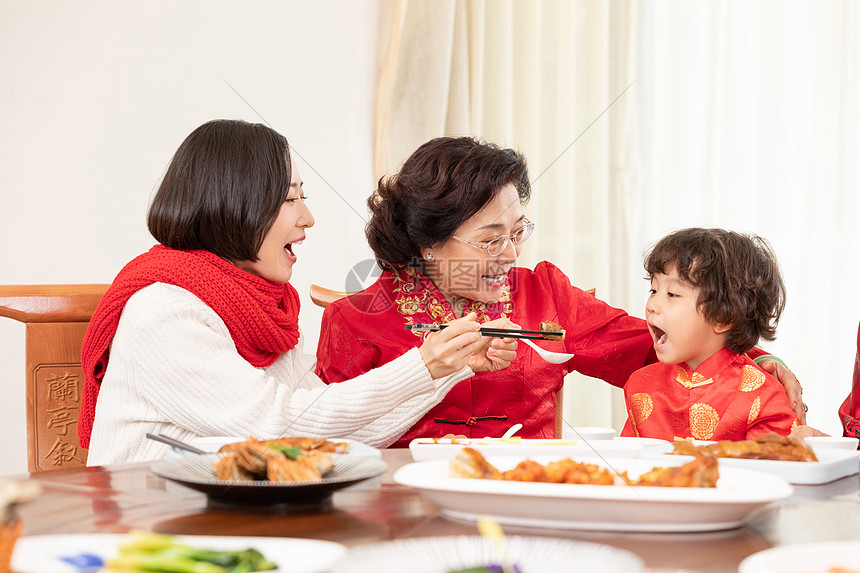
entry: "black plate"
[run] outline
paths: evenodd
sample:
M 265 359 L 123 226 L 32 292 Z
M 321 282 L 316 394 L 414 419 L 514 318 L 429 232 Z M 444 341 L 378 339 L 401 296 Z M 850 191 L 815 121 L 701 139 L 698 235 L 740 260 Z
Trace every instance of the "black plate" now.
M 270 505 L 284 504 L 291 505 L 319 504 L 328 501 L 335 491 L 380 475 L 387 469 L 387 463 L 377 457 L 340 454 L 333 454 L 334 468 L 321 482 L 297 482 L 283 483 L 264 480 L 254 481 L 230 481 L 214 479 L 212 465 L 222 454 L 206 454 L 154 463 L 151 469 L 156 475 L 206 494 L 212 501 L 229 504 Z

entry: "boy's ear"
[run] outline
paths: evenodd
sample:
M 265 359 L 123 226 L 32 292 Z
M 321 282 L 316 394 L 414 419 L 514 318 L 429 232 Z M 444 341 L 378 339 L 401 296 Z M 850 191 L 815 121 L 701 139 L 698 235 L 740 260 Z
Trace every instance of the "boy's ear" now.
M 723 334 L 732 328 L 733 324 L 714 324 L 713 327 L 716 334 Z

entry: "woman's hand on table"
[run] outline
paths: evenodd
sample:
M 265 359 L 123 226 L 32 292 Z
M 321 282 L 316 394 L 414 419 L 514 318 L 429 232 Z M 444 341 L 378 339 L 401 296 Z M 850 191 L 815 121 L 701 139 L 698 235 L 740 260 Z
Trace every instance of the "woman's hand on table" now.
M 804 425 L 799 425 L 792 430 L 789 437 L 804 438 L 808 437 L 825 436 L 830 436 L 825 433 L 810 426 Z
M 476 372 L 485 371 L 497 371 L 508 367 L 516 357 L 517 345 L 517 340 L 513 338 L 486 337 L 484 341 L 485 348 L 480 352 L 472 356 L 468 363 L 471 369 Z M 480 326 L 491 328 L 520 329 L 520 325 L 514 323 L 506 318 L 486 322 Z
M 759 363 L 759 366 L 774 376 L 784 387 L 790 403 L 801 425 L 806 425 L 806 412 L 807 408 L 802 399 L 802 387 L 796 376 L 787 368 L 775 360 L 767 359 Z
M 477 321 L 474 312 L 464 317 L 449 323 L 445 328 L 428 335 L 419 349 L 422 358 L 433 379 L 440 378 L 454 373 L 471 364 L 471 360 L 474 354 L 478 353 L 485 354 L 485 342 L 479 331 L 480 325 Z

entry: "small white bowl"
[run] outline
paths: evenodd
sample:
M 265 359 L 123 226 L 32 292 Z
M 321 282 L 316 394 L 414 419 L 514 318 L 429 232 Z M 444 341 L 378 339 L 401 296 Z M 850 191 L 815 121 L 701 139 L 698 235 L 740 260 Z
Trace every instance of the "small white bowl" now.
M 852 437 L 830 436 L 812 436 L 804 439 L 809 446 L 815 449 L 838 449 L 857 450 L 860 443 L 860 439 Z
M 615 428 L 601 427 L 565 427 L 563 431 L 564 439 L 571 440 L 611 440 L 615 438 L 616 432 Z

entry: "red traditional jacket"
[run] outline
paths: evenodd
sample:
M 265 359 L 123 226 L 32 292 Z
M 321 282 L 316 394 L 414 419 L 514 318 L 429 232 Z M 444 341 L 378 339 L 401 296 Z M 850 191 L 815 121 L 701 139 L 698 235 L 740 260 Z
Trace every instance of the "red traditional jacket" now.
M 643 320 L 632 317 L 571 285 L 569 278 L 551 263 L 542 262 L 533 270 L 518 267 L 512 268 L 502 297 L 496 303 L 467 302 L 464 313 L 475 311 L 481 323 L 505 316 L 525 329 L 538 329 L 541 321 L 554 321 L 566 329 L 565 341 L 537 341 L 548 350 L 575 353 L 575 357 L 565 364 L 555 365 L 543 361 L 527 345 L 519 344 L 516 359 L 503 371 L 479 373 L 456 386 L 393 446 L 406 446 L 414 437 L 439 437 L 452 433 L 472 437 L 499 436 L 514 423 L 524 424 L 518 435 L 527 438 L 553 438 L 556 397 L 566 374 L 574 370 L 621 387 L 632 372 L 655 359 L 651 337 Z M 384 272 L 375 284 L 361 292 L 333 303 L 324 312 L 317 355 L 317 374 L 329 383 L 347 380 L 387 363 L 412 348 L 420 346 L 427 334 L 405 330 L 404 325 L 422 323 L 445 323 L 455 319 L 451 306 L 429 279 L 412 268 L 398 273 Z
M 672 440 L 679 438 L 706 440 L 745 440 L 770 432 L 786 435 L 799 423 L 782 386 L 775 378 L 761 370 L 748 356 L 736 354 L 724 348 L 706 360 L 693 372 L 686 364 L 651 364 L 634 373 L 624 388 L 628 417 L 621 436 L 636 436 Z
M 844 429 L 844 435 L 847 436 L 860 438 L 860 328 L 858 328 L 857 351 L 855 358 L 855 363 L 851 390 L 839 409 L 839 417 Z

